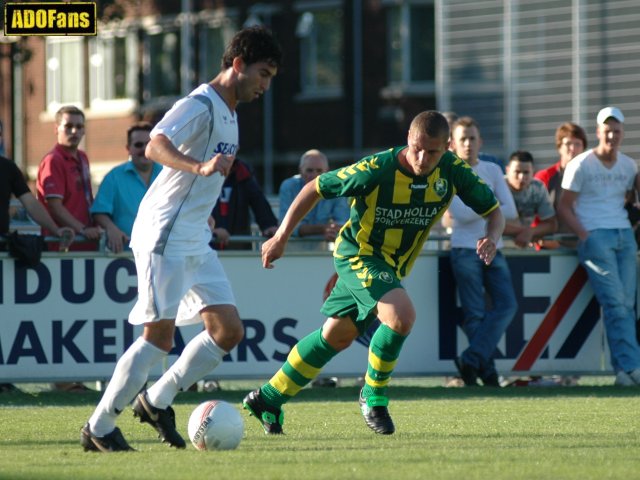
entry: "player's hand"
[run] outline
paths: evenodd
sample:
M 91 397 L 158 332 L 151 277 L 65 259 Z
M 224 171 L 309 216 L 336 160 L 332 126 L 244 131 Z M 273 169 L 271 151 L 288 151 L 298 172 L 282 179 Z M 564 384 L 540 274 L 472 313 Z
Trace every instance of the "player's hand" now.
M 217 172 L 226 177 L 230 171 L 235 159 L 235 155 L 229 155 L 218 153 L 208 161 L 198 165 L 198 175 L 205 176 L 210 176 Z
M 273 262 L 278 259 L 283 255 L 286 242 L 281 241 L 279 238 L 274 236 L 262 244 L 261 250 L 262 256 L 262 261 L 263 267 L 267 269 L 271 269 L 274 267 Z
M 495 242 L 491 239 L 487 237 L 483 237 L 478 240 L 477 245 L 477 253 L 479 257 L 486 265 L 490 265 L 494 258 L 497 252 L 497 247 Z

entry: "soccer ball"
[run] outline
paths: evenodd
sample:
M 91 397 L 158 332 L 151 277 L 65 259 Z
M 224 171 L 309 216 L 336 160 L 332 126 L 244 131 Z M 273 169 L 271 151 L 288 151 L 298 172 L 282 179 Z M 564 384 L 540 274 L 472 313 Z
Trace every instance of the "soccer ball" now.
M 188 435 L 195 448 L 199 450 L 229 450 L 234 449 L 239 445 L 244 433 L 244 422 L 238 409 L 223 400 L 211 400 L 202 403 L 195 408 L 190 417 L 188 425 Z

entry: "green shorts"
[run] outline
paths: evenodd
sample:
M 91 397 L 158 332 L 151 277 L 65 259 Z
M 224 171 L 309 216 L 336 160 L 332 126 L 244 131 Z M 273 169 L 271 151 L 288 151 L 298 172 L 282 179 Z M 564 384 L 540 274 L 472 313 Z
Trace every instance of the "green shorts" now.
M 376 317 L 377 313 L 377 302 L 388 292 L 397 288 L 403 288 L 394 270 L 385 262 L 375 257 L 369 256 L 362 257 L 340 258 L 333 259 L 338 276 L 338 279 L 333 289 L 321 308 L 321 313 L 329 317 L 342 317 L 349 316 L 354 322 L 360 333 L 364 333 Z

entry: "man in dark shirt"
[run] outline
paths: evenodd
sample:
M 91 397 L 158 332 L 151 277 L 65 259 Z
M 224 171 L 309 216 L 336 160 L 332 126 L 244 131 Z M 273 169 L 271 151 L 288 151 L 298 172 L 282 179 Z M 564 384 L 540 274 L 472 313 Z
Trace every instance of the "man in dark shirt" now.
M 230 235 L 251 235 L 251 212 L 252 212 L 263 236 L 270 237 L 277 231 L 278 222 L 269 203 L 256 179 L 250 166 L 242 160 L 236 158 L 229 174 L 226 178 L 218 201 L 212 213 L 215 223 L 214 231 L 215 237 L 211 245 L 216 249 L 240 249 L 244 250 L 251 249 L 251 243 L 243 242 L 228 242 Z

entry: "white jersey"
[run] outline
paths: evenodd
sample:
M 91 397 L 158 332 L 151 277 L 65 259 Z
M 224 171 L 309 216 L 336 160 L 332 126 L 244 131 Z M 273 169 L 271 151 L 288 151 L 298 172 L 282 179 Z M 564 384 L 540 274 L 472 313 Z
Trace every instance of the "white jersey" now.
M 486 219 L 480 216 L 469 207 L 456 195 L 453 199 L 448 209 L 453 221 L 451 237 L 451 247 L 476 249 L 478 239 L 486 236 Z M 499 166 L 491 162 L 479 160 L 476 164 L 471 167 L 480 178 L 489 186 L 500 203 L 500 207 L 503 215 L 507 220 L 519 218 L 513 197 L 507 183 Z M 503 242 L 500 238 L 497 247 L 503 248 Z
M 168 255 L 198 255 L 210 252 L 211 233 L 207 221 L 220 194 L 224 178 L 218 171 L 207 178 L 165 166 L 151 186 L 142 200 L 133 228 L 130 246 L 133 250 Z M 211 86 L 203 84 L 173 106 L 151 132 L 151 137 L 161 134 L 165 135 L 179 151 L 201 162 L 209 160 L 217 153 L 235 154 L 238 148 L 238 131 L 237 116 Z M 193 96 L 205 96 L 211 100 L 213 119 L 206 102 Z M 213 120 L 213 130 L 211 131 L 211 120 Z
M 622 153 L 618 152 L 616 161 L 611 168 L 606 168 L 591 149 L 577 156 L 566 165 L 561 188 L 579 193 L 574 208 L 576 216 L 585 230 L 631 228 L 627 213 L 624 207 L 627 191 L 633 190 L 634 180 L 638 169 L 634 160 Z

